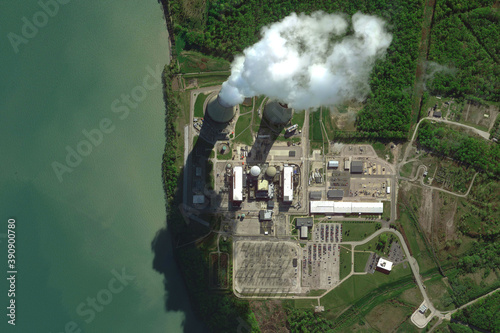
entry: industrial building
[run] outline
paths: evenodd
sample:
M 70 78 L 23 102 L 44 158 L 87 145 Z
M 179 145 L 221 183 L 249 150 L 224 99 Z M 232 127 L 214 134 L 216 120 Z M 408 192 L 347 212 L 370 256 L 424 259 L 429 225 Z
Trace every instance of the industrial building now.
M 363 162 L 361 161 L 352 161 L 350 164 L 350 168 L 351 174 L 358 174 L 363 172 Z
M 308 228 L 311 228 L 313 225 L 313 218 L 311 217 L 307 217 L 309 218 L 297 218 L 296 221 L 296 229 L 299 230 L 300 230 L 300 238 L 303 239 L 307 239 L 308 237 Z
M 283 197 L 283 201 L 286 202 L 292 202 L 293 200 L 293 167 L 291 166 L 285 166 L 283 169 L 283 181 L 282 185 Z
M 327 193 L 327 198 L 331 200 L 339 200 L 343 198 L 344 192 L 343 190 L 335 189 L 331 190 L 330 189 Z
M 243 167 L 241 166 L 235 166 L 233 170 L 233 177 L 232 196 L 233 202 L 239 202 L 243 201 Z
M 330 160 L 328 163 L 328 168 L 338 168 L 339 166 L 339 162 L 334 160 Z
M 259 213 L 259 219 L 261 222 L 264 221 L 271 221 L 272 219 L 272 211 L 268 210 L 267 211 L 263 210 L 260 210 Z
M 211 119 L 218 123 L 226 123 L 230 121 L 234 116 L 234 107 L 225 103 L 221 99 L 218 95 L 211 97 L 207 105 L 207 113 Z
M 309 192 L 309 199 L 312 200 L 321 200 L 322 198 L 322 192 L 320 191 L 313 191 Z
M 276 125 L 286 125 L 291 119 L 294 111 L 285 104 L 279 103 L 276 101 L 270 101 L 265 105 L 263 114 L 266 120 L 268 120 L 271 124 Z
M 392 269 L 393 264 L 392 262 L 382 258 L 380 258 L 377 264 L 376 269 L 376 270 L 386 274 L 389 274 Z
M 383 203 L 379 202 L 345 202 L 323 201 L 310 201 L 310 214 L 348 214 L 352 213 L 367 214 L 382 214 L 383 210 Z

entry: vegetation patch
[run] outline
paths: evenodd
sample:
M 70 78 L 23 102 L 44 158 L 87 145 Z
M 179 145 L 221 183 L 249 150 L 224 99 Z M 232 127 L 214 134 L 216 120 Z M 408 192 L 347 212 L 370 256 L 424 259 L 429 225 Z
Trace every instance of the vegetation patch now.
M 365 271 L 365 267 L 369 258 L 371 254 L 372 253 L 364 252 L 355 252 L 354 257 L 354 271 L 357 272 L 363 272 Z
M 351 246 L 349 245 L 341 245 L 340 248 L 340 261 L 339 265 L 340 265 L 339 279 L 341 280 L 351 273 L 352 263 L 352 255 Z
M 366 238 L 372 234 L 377 230 L 381 228 L 381 224 L 380 223 L 365 221 L 367 222 L 357 222 L 352 221 L 348 222 L 342 222 L 342 241 L 346 242 L 353 241 L 358 241 L 362 240 Z

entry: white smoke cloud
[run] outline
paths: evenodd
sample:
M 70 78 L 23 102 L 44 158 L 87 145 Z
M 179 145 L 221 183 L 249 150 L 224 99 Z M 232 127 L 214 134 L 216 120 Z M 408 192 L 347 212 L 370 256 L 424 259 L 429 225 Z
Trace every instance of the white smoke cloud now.
M 392 35 L 386 31 L 384 21 L 377 17 L 356 13 L 352 18 L 352 34 L 346 35 L 349 25 L 344 15 L 315 12 L 310 15 L 292 13 L 281 21 L 262 29 L 262 39 L 252 46 L 244 50 L 244 55 L 235 57 L 231 67 L 231 77 L 223 84 L 220 96 L 225 103 L 233 105 L 242 103 L 245 97 L 264 95 L 283 102 L 296 109 L 302 109 L 324 105 L 335 105 L 347 100 L 363 100 L 369 92 L 369 76 L 375 61 L 383 56 L 392 40 Z

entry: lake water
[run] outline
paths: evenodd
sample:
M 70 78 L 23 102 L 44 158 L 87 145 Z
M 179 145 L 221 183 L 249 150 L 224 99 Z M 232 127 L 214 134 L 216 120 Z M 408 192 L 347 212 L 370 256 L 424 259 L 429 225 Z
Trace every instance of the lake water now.
M 44 0 L 51 15 L 41 14 L 42 6 L 35 1 L 1 1 L 0 126 L 0 266 L 7 277 L 7 220 L 14 217 L 16 223 L 16 327 L 7 324 L 8 285 L 4 277 L 0 283 L 0 332 L 91 332 L 177 332 L 202 330 L 192 315 L 183 283 L 170 254 L 166 256 L 169 273 L 164 287 L 164 276 L 154 271 L 151 244 L 157 232 L 165 227 L 165 206 L 161 178 L 161 161 L 164 144 L 164 107 L 158 71 L 168 62 L 167 32 L 160 5 L 155 0 L 141 1 L 74 1 L 61 0 L 57 9 L 52 0 Z M 169 290 L 175 291 L 176 299 L 169 298 Z

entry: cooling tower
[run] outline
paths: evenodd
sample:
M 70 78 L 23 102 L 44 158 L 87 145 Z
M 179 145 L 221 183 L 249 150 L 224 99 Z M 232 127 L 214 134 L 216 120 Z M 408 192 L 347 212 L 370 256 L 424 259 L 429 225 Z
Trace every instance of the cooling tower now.
M 211 119 L 212 119 L 216 122 L 221 123 L 226 123 L 230 121 L 234 116 L 234 107 L 226 104 L 222 100 L 218 95 L 212 97 L 209 101 L 207 105 L 207 112 Z
M 285 125 L 292 119 L 293 110 L 285 104 L 280 103 L 276 101 L 269 101 L 264 108 L 264 116 L 271 124 L 278 125 Z

